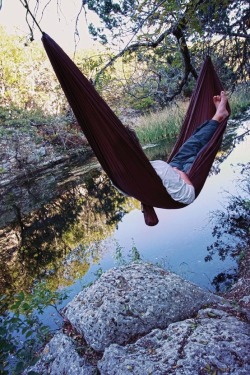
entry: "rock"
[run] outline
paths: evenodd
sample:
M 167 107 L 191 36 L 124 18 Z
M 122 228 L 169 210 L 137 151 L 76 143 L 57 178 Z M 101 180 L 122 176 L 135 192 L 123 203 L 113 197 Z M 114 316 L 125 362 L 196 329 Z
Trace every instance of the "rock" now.
M 250 296 L 248 295 L 249 296 L 245 296 L 242 298 L 241 298 L 240 302 L 241 301 L 246 304 L 249 304 L 250 302 Z
M 41 146 L 41 147 L 37 149 L 37 154 L 41 157 L 42 157 L 46 156 L 47 152 L 45 147 L 43 146 Z
M 63 334 L 59 333 L 53 337 L 51 341 L 46 345 L 43 351 L 41 358 L 34 366 L 30 367 L 23 372 L 23 375 L 27 375 L 32 371 L 37 373 L 41 375 L 62 375 L 60 374 L 69 375 L 96 375 L 96 367 L 93 366 L 87 363 L 85 359 L 79 356 L 77 352 L 73 342 L 70 338 Z
M 206 309 L 200 311 L 197 318 L 171 324 L 167 329 L 163 330 L 157 329 L 140 339 L 135 343 L 123 347 L 116 344 L 110 346 L 105 350 L 103 358 L 98 364 L 101 375 L 150 375 L 168 375 L 173 374 L 175 375 L 214 374 L 246 375 L 250 374 L 250 348 L 249 325 L 224 311 L 212 309 Z
M 4 171 L 8 169 L 10 165 L 10 163 L 6 162 L 4 164 L 3 162 L 0 166 L 1 170 Z
M 45 348 L 39 361 L 22 374 L 27 375 L 32 371 L 42 375 L 76 374 L 93 375 L 99 371 L 100 375 L 197 375 L 215 374 L 246 375 L 250 374 L 250 332 L 244 311 L 233 306 L 227 301 L 205 291 L 176 275 L 151 264 L 139 262 L 110 270 L 104 274 L 91 286 L 82 291 L 63 311 L 69 322 L 77 330 L 76 337 L 81 333 L 92 348 L 105 353 L 91 353 L 91 365 L 86 359 L 91 350 L 87 345 L 80 355 L 77 351 L 73 340 L 62 333 L 57 334 Z
M 82 334 L 87 343 L 96 351 L 103 351 L 112 343 L 125 344 L 147 333 L 156 328 L 165 328 L 171 323 L 192 317 L 203 306 L 212 302 L 220 301 L 220 298 L 203 290 L 197 286 L 172 273 L 153 265 L 140 262 L 109 270 L 98 279 L 94 284 L 77 295 L 62 312 L 78 333 Z

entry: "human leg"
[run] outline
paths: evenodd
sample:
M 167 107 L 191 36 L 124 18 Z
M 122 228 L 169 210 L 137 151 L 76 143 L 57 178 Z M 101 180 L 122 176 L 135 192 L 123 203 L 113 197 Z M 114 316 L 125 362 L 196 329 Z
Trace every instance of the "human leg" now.
M 211 120 L 206 122 L 197 128 L 193 134 L 182 146 L 174 157 L 169 164 L 174 167 L 186 173 L 190 168 L 201 149 L 207 144 L 212 137 L 219 123 L 225 119 L 228 115 L 228 112 L 226 108 L 227 102 L 227 97 L 223 91 L 220 96 L 214 96 L 213 99 L 215 106 L 216 110 L 215 114 Z
M 196 130 L 193 134 L 182 146 L 174 157 L 169 164 L 173 167 L 175 167 L 184 172 L 187 172 L 189 164 L 191 166 L 197 156 L 199 152 L 208 142 L 212 137 L 219 123 L 215 120 L 211 120 L 207 121 L 199 127 Z

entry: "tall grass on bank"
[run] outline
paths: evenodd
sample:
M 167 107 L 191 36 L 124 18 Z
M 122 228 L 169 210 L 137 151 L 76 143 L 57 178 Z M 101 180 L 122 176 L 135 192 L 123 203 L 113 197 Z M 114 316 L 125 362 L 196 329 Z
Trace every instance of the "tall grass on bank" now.
M 170 140 L 175 138 L 179 132 L 186 110 L 188 102 L 179 102 L 170 105 L 163 110 L 158 112 L 143 116 L 139 118 L 136 124 L 135 130 L 141 144 L 152 143 L 164 139 Z
M 229 99 L 231 110 L 231 118 L 236 118 L 241 116 L 243 112 L 247 110 L 250 106 L 250 86 L 249 84 L 245 84 L 238 87 L 236 89 L 229 97 Z
M 136 133 L 141 143 L 142 144 L 153 143 L 165 139 L 170 140 L 174 140 L 179 133 L 188 105 L 188 101 L 184 101 L 182 102 L 174 103 L 165 108 L 164 110 L 140 117 L 137 122 L 135 128 Z M 229 101 L 231 109 L 231 119 L 239 117 L 250 107 L 250 95 L 249 84 L 245 84 L 237 87 L 236 90 L 229 94 Z

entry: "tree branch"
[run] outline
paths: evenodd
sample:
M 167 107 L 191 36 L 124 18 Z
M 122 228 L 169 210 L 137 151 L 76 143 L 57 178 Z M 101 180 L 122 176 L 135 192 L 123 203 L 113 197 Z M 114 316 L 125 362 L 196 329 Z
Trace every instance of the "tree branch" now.
M 126 47 L 112 58 L 109 61 L 97 74 L 95 80 L 93 81 L 94 85 L 95 85 L 99 78 L 101 74 L 119 58 L 125 55 L 125 53 L 129 53 L 129 54 L 138 50 L 139 48 L 144 47 L 151 48 L 155 48 L 163 41 L 166 36 L 166 35 L 170 35 L 172 32 L 171 28 L 163 33 L 162 33 L 156 41 L 150 42 L 138 42 Z
M 34 40 L 32 27 L 30 25 L 28 19 L 28 15 L 30 15 L 33 21 L 38 28 L 41 33 L 43 33 L 43 32 L 35 17 L 31 11 L 29 7 L 28 1 L 26 0 L 20 0 L 21 4 L 25 7 L 26 11 L 26 21 L 30 30 L 31 35 L 31 39 L 32 41 Z
M 249 40 L 250 40 L 250 35 L 246 34 L 239 33 L 237 32 L 233 32 L 226 30 L 222 30 L 218 28 L 216 28 L 212 31 L 217 34 L 219 34 L 225 36 L 229 36 L 229 37 L 231 36 L 243 38 Z

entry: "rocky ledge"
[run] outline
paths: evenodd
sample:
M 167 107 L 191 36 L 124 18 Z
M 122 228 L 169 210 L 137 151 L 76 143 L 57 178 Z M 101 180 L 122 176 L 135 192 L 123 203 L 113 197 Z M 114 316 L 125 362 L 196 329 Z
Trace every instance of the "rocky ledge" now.
M 225 299 L 206 291 L 174 274 L 154 265 L 142 262 L 138 262 L 119 268 L 112 269 L 103 274 L 95 283 L 82 291 L 62 310 L 67 323 L 63 330 L 54 336 L 44 349 L 40 359 L 35 365 L 24 372 L 25 375 L 32 373 L 57 375 L 61 374 L 82 375 L 100 374 L 105 375 L 163 375 L 172 374 L 181 375 L 226 374 L 245 375 L 250 374 L 250 331 L 247 311 Z

